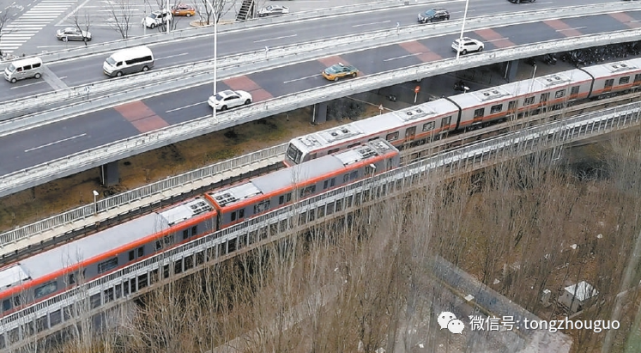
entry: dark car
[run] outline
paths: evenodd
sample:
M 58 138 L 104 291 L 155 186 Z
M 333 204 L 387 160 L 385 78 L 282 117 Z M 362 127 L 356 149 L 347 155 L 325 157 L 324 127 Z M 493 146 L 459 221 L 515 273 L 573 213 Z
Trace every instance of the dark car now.
M 418 14 L 418 23 L 427 23 L 441 21 L 450 20 L 450 15 L 448 11 L 444 9 L 431 9 Z
M 508 0 L 509 2 L 514 3 L 532 3 L 536 1 L 537 0 Z

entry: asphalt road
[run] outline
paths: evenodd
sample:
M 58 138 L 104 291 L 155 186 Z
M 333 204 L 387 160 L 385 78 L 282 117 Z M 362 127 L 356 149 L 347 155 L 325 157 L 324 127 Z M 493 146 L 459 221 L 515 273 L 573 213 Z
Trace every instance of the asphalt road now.
M 344 15 L 332 18 L 321 18 L 313 21 L 293 22 L 265 27 L 260 27 L 229 33 L 220 33 L 218 40 L 218 55 L 222 56 L 294 43 L 315 40 L 336 38 L 340 36 L 396 27 L 397 22 L 404 26 L 416 24 L 417 13 L 425 9 L 425 5 L 400 6 L 396 9 Z M 157 59 L 156 69 L 213 58 L 213 39 L 208 37 L 154 45 L 152 49 Z M 107 55 L 102 54 L 48 66 L 68 87 L 107 79 L 102 73 L 102 65 Z M 554 7 L 553 2 L 540 1 L 540 2 L 517 5 L 503 0 L 472 0 L 468 12 L 468 17 L 487 15 L 511 10 L 540 9 Z M 24 80 L 13 85 L 5 81 L 0 82 L 0 102 L 43 93 L 54 89 L 45 81 Z M 450 11 L 452 19 L 462 18 L 465 4 L 464 0 L 450 0 L 433 6 L 446 8 Z M 562 5 L 567 6 L 600 2 L 599 0 L 568 0 Z M 79 42 L 61 43 L 62 48 L 85 44 Z
M 78 152 L 165 126 L 180 123 L 211 114 L 212 110 L 205 102 L 213 90 L 212 85 L 208 84 L 162 95 L 95 112 L 0 138 L 0 176 Z M 457 35 L 448 35 L 353 53 L 295 64 L 218 82 L 218 90 L 231 89 L 242 89 L 251 92 L 256 102 L 274 97 L 334 83 L 325 80 L 319 73 L 327 66 L 339 62 L 351 63 L 360 69 L 363 76 L 401 67 L 456 56 L 449 46 Z M 469 32 L 464 35 L 484 40 L 487 52 L 498 48 L 603 31 L 598 29 L 621 30 L 635 26 L 641 19 L 641 12 L 629 12 L 626 19 L 617 14 L 594 16 L 564 21 L 555 20 L 542 23 L 517 25 Z M 59 67 L 53 69 L 61 76 L 86 72 L 81 69 L 68 68 L 64 71 Z M 175 48 L 173 55 L 180 53 L 180 48 Z

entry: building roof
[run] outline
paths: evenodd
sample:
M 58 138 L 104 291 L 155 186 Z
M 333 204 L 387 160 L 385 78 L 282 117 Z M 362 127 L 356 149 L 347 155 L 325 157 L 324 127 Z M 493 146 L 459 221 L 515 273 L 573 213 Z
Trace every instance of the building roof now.
M 565 291 L 572 295 L 577 300 L 582 302 L 598 295 L 598 291 L 591 285 L 584 281 L 582 281 L 577 284 L 572 285 L 565 288 Z

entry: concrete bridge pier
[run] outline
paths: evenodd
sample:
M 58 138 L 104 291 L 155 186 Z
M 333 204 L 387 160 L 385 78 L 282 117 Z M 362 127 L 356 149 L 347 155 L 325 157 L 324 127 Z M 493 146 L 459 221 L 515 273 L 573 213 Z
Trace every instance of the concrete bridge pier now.
M 507 80 L 507 82 L 512 82 L 516 81 L 517 76 L 518 72 L 518 68 L 519 60 L 512 60 L 514 61 L 509 61 L 502 64 L 503 78 Z
M 106 187 L 110 187 L 119 183 L 118 162 L 112 162 L 101 166 L 100 174 L 102 184 Z
M 315 124 L 321 124 L 326 122 L 327 120 L 327 102 L 324 102 L 320 103 L 314 104 L 313 108 L 312 117 L 312 123 Z

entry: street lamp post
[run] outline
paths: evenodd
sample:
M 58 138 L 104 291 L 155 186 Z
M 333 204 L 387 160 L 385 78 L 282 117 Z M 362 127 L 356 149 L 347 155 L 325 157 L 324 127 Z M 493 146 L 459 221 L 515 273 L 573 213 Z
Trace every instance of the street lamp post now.
M 93 190 L 94 204 L 94 214 L 98 213 L 97 212 L 97 196 L 100 194 L 95 190 Z
M 469 0 L 466 0 L 466 4 L 464 12 L 464 16 L 461 30 L 460 35 L 457 53 L 456 60 L 459 60 L 460 54 L 462 48 L 463 42 L 463 37 L 466 19 L 467 13 L 468 12 Z
M 214 70 L 213 87 L 213 91 L 214 97 L 217 93 L 217 22 L 218 18 L 217 13 L 210 0 L 208 0 L 207 3 L 209 5 L 214 16 Z M 216 118 L 216 109 L 214 106 L 213 111 L 213 115 L 214 121 Z

